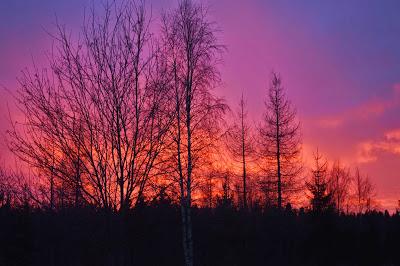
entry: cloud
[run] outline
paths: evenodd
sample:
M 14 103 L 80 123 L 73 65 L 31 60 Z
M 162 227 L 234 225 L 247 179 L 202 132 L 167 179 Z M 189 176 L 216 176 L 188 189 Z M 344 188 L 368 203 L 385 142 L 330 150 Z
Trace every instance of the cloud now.
M 373 119 L 378 118 L 385 114 L 389 110 L 398 106 L 400 102 L 400 83 L 395 83 L 392 87 L 391 97 L 387 99 L 383 98 L 374 98 L 367 101 L 357 106 L 341 112 L 334 115 L 321 117 L 317 118 L 317 124 L 320 128 L 324 128 L 329 129 L 341 127 L 353 122 L 366 121 Z
M 358 120 L 368 119 L 372 116 L 374 117 L 378 117 L 383 114 L 386 110 L 392 107 L 393 105 L 392 101 L 382 100 L 372 100 L 350 111 L 350 119 L 351 117 Z
M 360 163 L 368 163 L 377 161 L 380 153 L 384 152 L 393 154 L 394 155 L 400 155 L 400 129 L 395 129 L 390 131 L 386 132 L 381 140 L 370 140 L 362 142 L 358 144 L 358 154 L 357 161 Z
M 385 138 L 390 141 L 400 141 L 400 129 L 394 129 L 396 130 L 392 130 L 385 133 Z
M 322 128 L 329 128 L 327 129 L 337 128 L 343 126 L 348 123 L 356 121 L 363 121 L 379 117 L 387 110 L 393 105 L 389 102 L 385 101 L 378 101 L 374 100 L 376 101 L 371 101 L 363 104 L 354 108 L 348 110 L 336 115 L 324 117 L 322 117 L 317 120 L 317 124 Z

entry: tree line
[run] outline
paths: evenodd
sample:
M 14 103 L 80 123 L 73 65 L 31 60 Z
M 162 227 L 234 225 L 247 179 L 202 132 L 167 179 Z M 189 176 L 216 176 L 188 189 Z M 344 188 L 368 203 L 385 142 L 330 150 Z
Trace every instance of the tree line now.
M 167 198 L 180 206 L 183 251 L 186 265 L 193 265 L 192 205 L 206 207 L 228 206 L 247 211 L 272 208 L 280 210 L 307 201 L 306 207 L 315 213 L 329 212 L 362 213 L 375 208 L 375 191 L 370 179 L 357 169 L 352 172 L 338 161 L 329 166 L 318 150 L 314 153 L 314 167 L 307 170 L 302 160 L 301 125 L 296 115 L 296 110 L 287 95 L 280 75 L 272 72 L 266 93 L 263 117 L 255 127 L 248 122 L 245 95 L 242 95 L 237 111 L 231 119 L 226 119 L 230 109 L 223 99 L 215 96 L 212 89 L 219 85 L 221 79 L 218 67 L 227 48 L 217 38 L 217 25 L 210 21 L 205 6 L 188 0 L 181 0 L 175 8 L 162 12 L 158 31 L 152 31 L 154 24 L 144 4 L 136 1 L 107 2 L 100 11 L 93 7 L 85 17 L 79 37 L 71 34 L 64 25 L 57 23 L 57 31 L 52 35 L 54 42 L 47 68 L 34 67 L 24 71 L 19 79 L 19 89 L 15 99 L 24 119 L 20 121 L 13 121 L 13 129 L 7 132 L 10 150 L 33 170 L 31 175 L 21 172 L 0 171 L 0 205 L 5 206 L 27 206 L 55 210 L 71 207 L 79 208 L 89 206 L 114 212 L 124 213 L 144 203 Z

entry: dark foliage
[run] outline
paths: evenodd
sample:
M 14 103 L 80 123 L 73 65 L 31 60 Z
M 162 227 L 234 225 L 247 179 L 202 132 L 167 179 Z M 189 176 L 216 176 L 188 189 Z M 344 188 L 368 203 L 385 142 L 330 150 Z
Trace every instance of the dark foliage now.
M 196 265 L 400 265 L 400 258 L 398 254 L 398 239 L 400 239 L 400 216 L 373 212 L 363 215 L 338 215 L 334 213 L 319 215 L 308 212 L 293 210 L 289 206 L 283 211 L 272 209 L 266 210 L 238 211 L 222 205 L 214 209 L 193 208 L 193 232 L 196 240 L 194 244 Z M 179 208 L 164 200 L 155 203 L 139 205 L 135 210 L 122 214 L 104 212 L 94 209 L 68 209 L 52 211 L 0 208 L 0 265 L 39 265 L 43 266 L 52 265 L 181 265 L 183 261 L 181 249 L 181 233 Z

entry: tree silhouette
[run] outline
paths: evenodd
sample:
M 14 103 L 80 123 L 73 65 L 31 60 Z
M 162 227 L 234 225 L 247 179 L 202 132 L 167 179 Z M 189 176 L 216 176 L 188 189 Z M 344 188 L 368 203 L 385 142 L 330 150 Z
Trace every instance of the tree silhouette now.
M 177 8 L 163 15 L 162 33 L 165 50 L 164 54 L 171 78 L 171 91 L 174 99 L 175 117 L 171 134 L 175 150 L 171 152 L 178 179 L 181 209 L 183 245 L 185 265 L 193 265 L 193 247 L 191 213 L 192 193 L 195 182 L 195 170 L 202 164 L 201 160 L 207 156 L 201 156 L 212 144 L 211 140 L 218 129 L 218 122 L 226 108 L 222 101 L 211 94 L 210 90 L 219 79 L 219 73 L 216 68 L 223 46 L 218 44 L 213 23 L 208 22 L 206 9 L 201 5 L 188 0 L 184 0 L 179 3 Z
M 318 150 L 314 153 L 314 168 L 310 170 L 312 175 L 309 182 L 306 182 L 306 186 L 310 193 L 311 193 L 310 202 L 313 212 L 319 213 L 327 211 L 334 208 L 333 197 L 332 193 L 328 190 L 329 188 L 328 163 L 322 156 Z
M 356 168 L 354 179 L 355 193 L 357 212 L 360 213 L 371 210 L 371 203 L 375 194 L 374 187 L 371 182 L 368 176 L 362 176 L 359 170 L 359 168 Z
M 278 74 L 272 72 L 272 77 L 265 105 L 266 110 L 259 131 L 259 136 L 260 154 L 263 161 L 262 168 L 266 174 L 269 184 L 272 184 L 276 190 L 278 209 L 282 208 L 282 202 L 287 200 L 291 193 L 299 189 L 295 179 L 301 171 L 300 158 L 301 145 L 300 132 L 300 125 L 296 118 L 296 112 L 293 108 L 291 103 L 287 98 L 280 78 Z
M 241 177 L 242 181 L 241 188 L 242 188 L 241 195 L 241 202 L 244 209 L 247 209 L 248 205 L 248 188 L 249 184 L 248 177 L 248 171 L 247 169 L 249 158 L 254 155 L 254 144 L 253 137 L 251 134 L 251 129 L 246 120 L 247 115 L 246 104 L 242 93 L 242 95 L 239 104 L 239 109 L 237 113 L 237 119 L 228 131 L 227 147 L 230 152 L 233 156 L 235 160 L 239 161 L 241 163 L 242 173 Z
M 50 56 L 50 68 L 42 71 L 36 68 L 32 72 L 26 71 L 20 79 L 20 90 L 17 99 L 27 122 L 18 124 L 9 132 L 11 150 L 31 166 L 50 178 L 51 206 L 54 201 L 54 184 L 68 183 L 73 191 L 76 204 L 82 200 L 89 204 L 108 209 L 124 211 L 132 207 L 144 194 L 148 180 L 154 173 L 154 166 L 165 143 L 165 136 L 171 121 L 164 72 L 160 71 L 157 52 L 152 45 L 148 19 L 143 5 L 130 0 L 120 4 L 116 2 L 106 3 L 102 15 L 97 15 L 93 8 L 84 23 L 81 40 L 73 42 L 64 26 L 57 25 L 58 32 L 54 37 L 56 52 Z
M 335 200 L 335 203 L 338 213 L 342 212 L 348 209 L 351 182 L 351 176 L 350 169 L 346 167 L 340 165 L 340 161 L 335 161 L 331 168 L 330 175 L 330 188 L 331 192 L 334 196 Z M 345 206 L 347 203 L 347 207 Z

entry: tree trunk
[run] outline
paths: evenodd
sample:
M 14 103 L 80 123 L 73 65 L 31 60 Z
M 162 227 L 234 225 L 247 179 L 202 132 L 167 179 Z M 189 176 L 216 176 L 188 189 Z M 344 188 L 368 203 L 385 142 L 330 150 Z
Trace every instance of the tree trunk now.
M 280 142 L 280 138 L 279 133 L 280 135 L 279 125 L 280 119 L 278 111 L 276 113 L 276 145 L 277 151 L 276 155 L 277 163 L 277 176 L 278 180 L 277 181 L 278 201 L 278 207 L 281 211 L 282 207 L 282 197 L 281 178 L 281 165 Z
M 244 107 L 243 96 L 242 94 L 241 105 L 241 121 L 242 145 L 242 153 L 243 173 L 243 206 L 246 211 L 247 208 L 247 200 L 246 181 L 246 167 L 245 148 L 245 138 L 244 119 Z
M 186 218 L 187 226 L 186 231 L 187 237 L 186 242 L 187 240 L 187 251 L 186 266 L 193 266 L 193 247 L 192 234 L 191 211 L 191 179 L 192 171 L 191 136 L 191 82 L 188 82 L 186 90 L 186 116 L 187 138 L 187 178 L 186 191 L 187 189 L 186 196 L 186 213 L 187 217 Z

